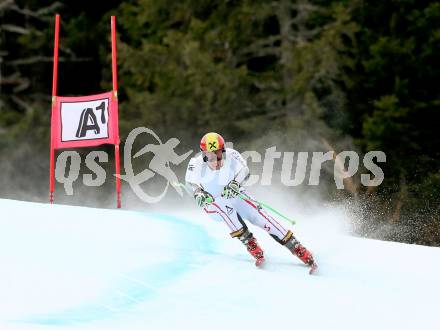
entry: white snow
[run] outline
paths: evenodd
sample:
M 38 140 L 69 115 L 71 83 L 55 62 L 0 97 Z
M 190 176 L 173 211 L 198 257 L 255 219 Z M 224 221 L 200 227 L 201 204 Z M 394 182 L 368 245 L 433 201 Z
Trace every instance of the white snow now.
M 318 275 L 311 276 L 298 259 L 257 228 L 251 227 L 266 253 L 267 265 L 258 270 L 240 242 L 230 238 L 224 225 L 210 220 L 195 210 L 155 213 L 100 209 L 0 200 L 0 330 L 91 329 L 120 330 L 155 329 L 366 329 L 370 330 L 385 329 L 440 329 L 440 248 L 428 247 L 356 238 L 344 234 L 344 214 L 338 210 L 326 210 L 318 214 L 302 215 L 293 229 L 299 240 L 315 253 L 319 266 Z

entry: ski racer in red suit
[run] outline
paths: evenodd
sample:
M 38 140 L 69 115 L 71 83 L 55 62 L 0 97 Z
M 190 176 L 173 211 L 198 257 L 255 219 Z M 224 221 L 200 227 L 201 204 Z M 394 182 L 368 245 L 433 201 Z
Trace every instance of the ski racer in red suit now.
M 192 189 L 196 202 L 210 217 L 215 218 L 225 223 L 229 228 L 231 237 L 239 239 L 246 247 L 249 252 L 256 260 L 256 266 L 260 265 L 265 261 L 263 251 L 243 220 L 247 220 L 266 231 L 279 243 L 284 246 L 303 262 L 310 267 L 310 273 L 314 272 L 317 266 L 311 253 L 296 239 L 291 230 L 286 229 L 278 220 L 271 216 L 262 208 L 247 198 L 243 199 L 239 196 L 249 196 L 242 185 L 249 176 L 249 170 L 245 161 L 237 150 L 225 148 L 225 142 L 221 135 L 212 132 L 204 135 L 200 143 L 201 154 L 191 159 L 186 172 L 186 182 Z

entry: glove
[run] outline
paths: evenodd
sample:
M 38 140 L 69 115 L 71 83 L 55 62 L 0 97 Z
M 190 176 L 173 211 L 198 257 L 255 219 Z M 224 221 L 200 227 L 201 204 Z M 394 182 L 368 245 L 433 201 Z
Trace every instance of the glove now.
M 228 199 L 233 198 L 237 196 L 241 193 L 242 189 L 241 185 L 237 182 L 237 181 L 233 180 L 229 182 L 227 186 L 225 186 L 221 196 Z
M 197 204 L 199 207 L 203 207 L 214 202 L 214 199 L 212 195 L 206 191 L 202 189 L 199 189 L 195 191 L 194 196 L 195 199 Z

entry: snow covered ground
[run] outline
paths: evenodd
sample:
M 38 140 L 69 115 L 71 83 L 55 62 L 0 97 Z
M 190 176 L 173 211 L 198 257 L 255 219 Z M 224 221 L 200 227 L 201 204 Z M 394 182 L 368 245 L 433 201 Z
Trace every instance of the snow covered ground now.
M 436 248 L 370 240 L 346 236 L 340 223 L 343 216 L 337 211 L 309 216 L 295 226 L 294 231 L 299 239 L 315 253 L 320 268 L 317 275 L 310 276 L 306 267 L 259 229 L 252 228 L 266 254 L 267 263 L 264 269 L 257 269 L 241 243 L 230 238 L 223 224 L 212 221 L 193 211 L 154 213 L 86 208 L 0 200 L 0 326 L 0 330 L 93 329 L 300 329 L 400 329 L 440 329 L 440 249 Z

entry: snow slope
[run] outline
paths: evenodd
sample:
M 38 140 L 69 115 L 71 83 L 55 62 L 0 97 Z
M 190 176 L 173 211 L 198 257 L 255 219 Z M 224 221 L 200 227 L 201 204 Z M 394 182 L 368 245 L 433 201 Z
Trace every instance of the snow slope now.
M 0 200 L 2 215 L 0 221 L 0 330 L 87 329 L 287 329 L 440 329 L 440 249 L 436 248 L 362 239 L 345 236 L 336 225 L 340 216 L 337 211 L 310 217 L 294 227 L 298 238 L 315 253 L 320 267 L 317 276 L 309 276 L 307 268 L 260 230 L 252 228 L 266 253 L 267 263 L 264 269 L 257 269 L 240 242 L 229 238 L 224 225 L 207 219 L 198 213 L 174 210 L 180 215 L 75 207 Z

